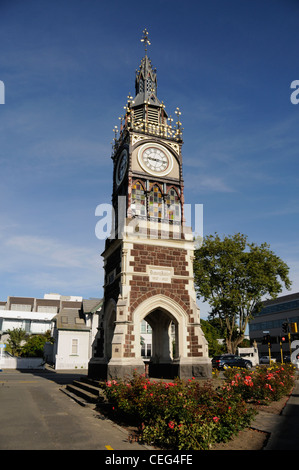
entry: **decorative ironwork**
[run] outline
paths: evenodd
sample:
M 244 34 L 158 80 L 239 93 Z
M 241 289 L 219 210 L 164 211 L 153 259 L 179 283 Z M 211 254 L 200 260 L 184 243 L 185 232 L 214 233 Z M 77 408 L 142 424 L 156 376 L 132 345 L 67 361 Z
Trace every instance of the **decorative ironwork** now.
M 118 138 L 117 133 L 114 128 L 115 137 L 114 138 L 113 150 L 115 153 L 122 143 L 128 131 L 133 131 L 171 140 L 173 141 L 182 142 L 182 134 L 183 128 L 180 119 L 181 111 L 177 107 L 175 113 L 178 119 L 174 125 L 172 117 L 167 115 L 163 101 L 160 103 L 156 96 L 156 79 L 155 72 L 152 68 L 151 63 L 147 56 L 147 49 L 150 44 L 147 28 L 143 30 L 143 36 L 141 40 L 144 44 L 145 50 L 145 56 L 142 60 L 142 66 L 144 70 L 140 68 L 140 72 L 137 74 L 136 83 L 137 102 L 135 103 L 133 98 L 130 93 L 127 98 L 127 102 L 124 108 L 124 116 L 119 117 L 120 123 L 120 133 Z M 145 93 L 141 102 L 139 93 Z
M 147 29 L 144 29 L 143 34 L 143 38 L 142 36 L 141 42 L 145 43 L 144 44 L 145 50 L 145 57 L 147 54 L 147 46 L 151 44 L 148 37 L 148 33 Z

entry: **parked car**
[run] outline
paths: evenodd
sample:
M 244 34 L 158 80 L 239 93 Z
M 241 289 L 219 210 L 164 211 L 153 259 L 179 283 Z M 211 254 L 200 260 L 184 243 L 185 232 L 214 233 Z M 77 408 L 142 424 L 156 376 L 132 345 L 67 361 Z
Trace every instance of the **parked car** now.
M 268 356 L 263 356 L 259 358 L 259 363 L 262 364 L 269 364 L 270 362 L 270 357 Z M 275 363 L 276 361 L 276 359 L 271 357 L 271 362 Z
M 227 368 L 230 367 L 238 367 L 242 368 L 251 369 L 252 367 L 252 362 L 239 356 L 234 355 L 230 354 L 223 354 L 225 355 L 215 356 L 212 360 L 212 367 L 215 368 L 222 370 Z

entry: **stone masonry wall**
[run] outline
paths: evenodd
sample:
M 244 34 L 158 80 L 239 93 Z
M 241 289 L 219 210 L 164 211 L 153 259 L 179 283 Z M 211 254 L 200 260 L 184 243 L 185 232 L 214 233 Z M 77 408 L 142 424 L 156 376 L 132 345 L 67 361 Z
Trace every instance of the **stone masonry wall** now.
M 162 294 L 172 299 L 180 305 L 188 315 L 189 323 L 194 323 L 193 311 L 191 307 L 191 301 L 188 290 L 190 272 L 188 271 L 187 250 L 183 249 L 135 243 L 130 254 L 134 261 L 130 261 L 130 265 L 133 269 L 134 273 L 130 282 L 130 294 L 129 321 L 132 321 L 132 314 L 137 307 L 145 300 L 153 296 Z M 171 283 L 150 282 L 147 272 L 147 265 L 174 268 L 174 276 L 181 276 L 172 278 Z M 189 326 L 187 340 L 189 357 L 198 357 L 202 356 L 201 350 L 202 346 L 198 344 L 199 337 L 194 334 L 194 327 Z M 125 357 L 133 357 L 134 353 L 130 352 L 133 348 L 132 344 L 135 338 L 133 334 L 132 327 L 126 336 L 125 347 Z

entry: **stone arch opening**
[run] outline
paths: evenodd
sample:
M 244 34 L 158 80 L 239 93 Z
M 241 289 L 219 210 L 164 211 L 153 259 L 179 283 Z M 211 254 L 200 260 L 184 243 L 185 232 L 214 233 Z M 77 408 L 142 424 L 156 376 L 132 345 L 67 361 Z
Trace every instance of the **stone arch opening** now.
M 149 362 L 148 372 L 150 377 L 157 377 L 172 378 L 178 375 L 178 367 L 180 358 L 186 354 L 187 324 L 187 315 L 180 305 L 168 297 L 163 295 L 156 295 L 142 302 L 136 309 L 133 314 L 136 334 L 136 342 L 139 346 L 141 336 L 140 325 L 143 319 L 149 324 L 152 330 L 152 353 Z M 136 351 L 136 357 L 140 357 L 140 346 Z
M 150 326 L 152 330 L 152 351 L 150 359 L 152 363 L 171 363 L 175 358 L 179 357 L 178 326 L 178 322 L 169 311 L 159 308 L 150 312 L 144 319 Z
M 104 344 L 104 356 L 105 356 L 107 360 L 110 360 L 112 356 L 112 342 L 114 334 L 116 317 L 116 306 L 115 302 L 111 300 L 107 308 L 106 320 L 104 328 L 105 329 Z

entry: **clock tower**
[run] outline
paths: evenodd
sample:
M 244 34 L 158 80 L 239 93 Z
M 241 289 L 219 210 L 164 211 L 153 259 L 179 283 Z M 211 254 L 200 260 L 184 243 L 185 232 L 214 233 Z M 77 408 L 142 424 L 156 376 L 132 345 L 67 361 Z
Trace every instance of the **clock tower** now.
M 112 192 L 113 224 L 110 237 L 106 241 L 103 254 L 105 275 L 103 313 L 99 323 L 97 343 L 94 354 L 89 365 L 89 376 L 96 378 L 121 378 L 132 375 L 134 371 L 145 373 L 145 363 L 141 353 L 141 323 L 144 319 L 150 326 L 152 333 L 152 346 L 148 369 L 149 376 L 166 378 L 181 377 L 211 377 L 211 361 L 208 355 L 207 342 L 201 329 L 193 278 L 193 258 L 194 248 L 192 230 L 184 224 L 184 186 L 182 168 L 182 132 L 179 107 L 175 112 L 178 118 L 174 126 L 165 109 L 164 103 L 157 98 L 157 75 L 147 54 L 149 42 L 148 33 L 144 29 L 142 41 L 145 47 L 145 53 L 135 77 L 135 98 L 129 95 L 124 115 L 120 120 L 120 132 L 116 128 L 112 155 L 113 167 L 113 188 Z

